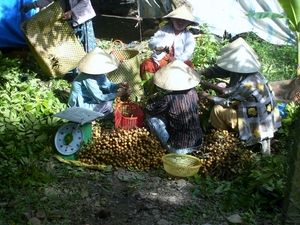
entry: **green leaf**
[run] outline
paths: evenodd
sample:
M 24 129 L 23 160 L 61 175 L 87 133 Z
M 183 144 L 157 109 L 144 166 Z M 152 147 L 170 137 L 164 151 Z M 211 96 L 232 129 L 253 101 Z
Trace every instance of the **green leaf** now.
M 249 17 L 258 19 L 271 18 L 269 19 L 281 18 L 285 18 L 285 16 L 281 14 L 270 12 L 256 12 L 258 13 L 253 13 L 245 14 Z
M 105 172 L 111 172 L 113 168 L 112 165 L 107 165 L 104 169 Z
M 88 197 L 89 195 L 89 194 L 88 190 L 84 189 L 80 191 L 82 192 L 80 194 L 82 198 Z
M 291 30 L 295 31 L 300 32 L 299 21 L 300 23 L 300 1 L 298 0 L 278 0 L 279 3 L 283 9 L 286 14 L 289 21 L 290 26 Z
M 128 176 L 124 175 L 120 175 L 119 173 L 118 178 L 118 179 L 125 182 L 129 181 L 129 180 Z
M 36 142 L 44 142 L 48 140 L 49 138 L 47 134 L 45 133 L 43 133 L 36 138 Z
M 219 186 L 218 187 L 215 191 L 215 193 L 220 193 L 230 190 L 231 184 L 230 182 L 226 182 L 221 185 Z

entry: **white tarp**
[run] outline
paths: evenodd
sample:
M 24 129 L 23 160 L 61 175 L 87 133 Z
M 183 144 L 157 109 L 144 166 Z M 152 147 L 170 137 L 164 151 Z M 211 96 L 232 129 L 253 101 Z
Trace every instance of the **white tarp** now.
M 283 19 L 257 19 L 249 18 L 246 14 L 250 13 L 267 11 L 284 14 L 284 12 L 277 0 L 267 0 L 269 1 L 261 0 L 190 0 L 188 1 L 194 8 L 193 14 L 196 20 L 201 24 L 207 24 L 210 30 L 210 32 L 219 36 L 223 36 L 225 30 L 233 35 L 233 36 L 238 34 L 252 31 L 253 32 L 263 39 L 271 43 L 280 45 L 285 44 L 295 44 L 297 43 L 295 34 L 288 28 L 287 20 Z M 160 18 L 172 10 L 170 0 L 138 0 L 139 15 L 143 18 Z M 185 2 L 184 0 L 180 2 Z

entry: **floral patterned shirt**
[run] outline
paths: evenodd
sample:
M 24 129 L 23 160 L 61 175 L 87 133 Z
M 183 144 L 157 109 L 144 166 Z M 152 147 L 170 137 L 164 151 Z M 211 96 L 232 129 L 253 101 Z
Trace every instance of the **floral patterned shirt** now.
M 238 127 L 240 139 L 246 141 L 248 146 L 258 143 L 267 138 L 272 138 L 280 126 L 281 128 L 281 120 L 279 111 L 274 94 L 266 79 L 259 73 L 251 73 L 253 74 L 248 74 L 235 85 L 226 89 L 226 93 L 230 96 L 227 98 L 223 98 L 215 97 L 214 99 L 215 103 L 228 107 L 232 107 L 237 109 L 238 121 Z

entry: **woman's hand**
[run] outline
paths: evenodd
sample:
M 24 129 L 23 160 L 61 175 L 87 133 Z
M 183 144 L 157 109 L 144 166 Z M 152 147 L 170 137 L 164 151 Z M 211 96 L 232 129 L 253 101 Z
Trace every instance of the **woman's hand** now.
M 117 92 L 117 96 L 120 97 L 127 97 L 131 95 L 132 91 L 130 87 L 126 89 L 121 89 Z
M 204 90 L 211 89 L 212 89 L 213 86 L 216 86 L 208 82 L 200 81 L 201 86 Z
M 206 90 L 210 89 L 213 90 L 220 95 L 224 94 L 226 89 L 227 88 L 220 87 L 211 83 L 202 81 L 200 83 L 202 88 L 204 89 L 202 90 Z
M 118 84 L 118 88 L 120 88 L 120 90 L 118 90 L 117 95 L 119 97 L 126 97 L 130 96 L 132 91 L 131 88 L 127 82 L 122 82 Z
M 163 95 L 162 95 L 157 92 L 153 94 L 149 97 L 150 102 L 155 102 L 161 100 L 163 97 Z
M 199 99 L 204 100 L 202 99 L 207 99 L 208 97 L 209 96 L 210 96 L 207 92 L 203 91 L 199 92 L 198 95 Z
M 200 100 L 205 100 L 206 99 L 210 101 L 214 101 L 214 96 L 207 93 L 208 92 L 202 91 L 200 92 L 198 92 L 198 96 Z
M 166 46 L 164 47 L 155 47 L 155 49 L 153 50 L 160 52 L 164 52 L 169 53 L 171 48 L 171 47 Z
M 198 72 L 199 74 L 205 76 L 203 77 L 210 76 L 211 75 L 211 71 L 207 69 L 200 69 L 202 70 L 198 70 Z
M 130 88 L 128 83 L 126 82 L 123 82 L 119 83 L 118 87 L 123 89 L 127 89 Z
M 66 12 L 65 12 L 63 17 L 61 18 L 64 20 L 70 20 L 72 17 L 72 11 L 70 10 Z

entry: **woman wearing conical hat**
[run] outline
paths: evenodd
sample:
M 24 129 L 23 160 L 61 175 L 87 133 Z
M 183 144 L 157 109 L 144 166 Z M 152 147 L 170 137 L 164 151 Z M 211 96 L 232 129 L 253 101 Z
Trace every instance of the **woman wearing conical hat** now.
M 194 68 L 193 64 L 190 60 L 194 51 L 195 45 L 195 40 L 193 34 L 186 28 L 190 25 L 197 26 L 199 25 L 195 20 L 193 16 L 184 4 L 182 6 L 176 9 L 162 18 L 169 20 L 169 23 L 161 28 L 150 38 L 149 42 L 149 46 L 153 53 L 151 58 L 144 60 L 141 65 L 140 69 L 141 79 L 146 80 L 150 79 L 146 76 L 146 72 L 148 72 L 152 75 L 156 72 L 161 68 L 168 64 L 171 60 L 176 59 L 186 63 L 190 67 Z
M 80 74 L 76 77 L 72 84 L 71 92 L 69 97 L 68 104 L 69 107 L 74 107 L 74 106 L 86 108 L 94 111 L 102 113 L 103 115 L 100 119 L 107 117 L 112 115 L 113 111 L 113 102 L 116 97 L 130 96 L 131 90 L 128 83 L 124 82 L 118 83 L 111 82 L 106 76 L 105 74 L 114 70 L 118 68 L 119 64 L 118 60 L 113 56 L 109 54 L 100 48 L 97 47 L 81 59 L 78 65 L 78 69 L 80 70 Z
M 225 87 L 229 87 L 235 85 L 242 77 L 235 73 L 227 70 L 225 70 L 218 66 L 213 66 L 200 70 L 199 73 L 204 76 L 205 79 L 212 79 L 217 78 L 226 79 L 230 78 L 228 82 L 223 81 L 217 82 L 218 86 Z M 239 47 L 239 46 L 243 46 L 248 49 L 251 54 L 257 59 L 259 58 L 257 54 L 253 48 L 241 37 L 239 37 L 239 38 L 229 44 L 221 49 L 218 53 L 221 56 Z
M 207 99 L 216 103 L 211 111 L 209 120 L 213 126 L 218 129 L 235 131 L 239 133 L 239 138 L 249 146 L 259 143 L 262 144 L 262 151 L 266 154 L 270 154 L 270 139 L 274 137 L 274 133 L 281 127 L 281 120 L 275 97 L 264 76 L 259 73 L 261 65 L 254 54 L 246 46 L 240 45 L 224 54 L 216 62 L 217 66 L 239 77 L 235 84 L 227 88 L 222 88 L 211 83 L 202 81 L 200 82 L 203 89 L 211 89 L 222 94 L 217 96 L 213 96 L 205 92 L 199 92 L 200 99 Z
M 164 91 L 164 95 L 154 98 L 151 97 L 146 107 L 147 121 L 151 131 L 161 142 L 164 147 L 170 152 L 184 154 L 190 153 L 194 150 L 199 149 L 203 141 L 203 134 L 200 123 L 199 113 L 198 96 L 195 87 L 200 83 L 200 77 L 198 73 L 180 60 L 174 60 L 154 74 L 153 80 L 155 85 Z

